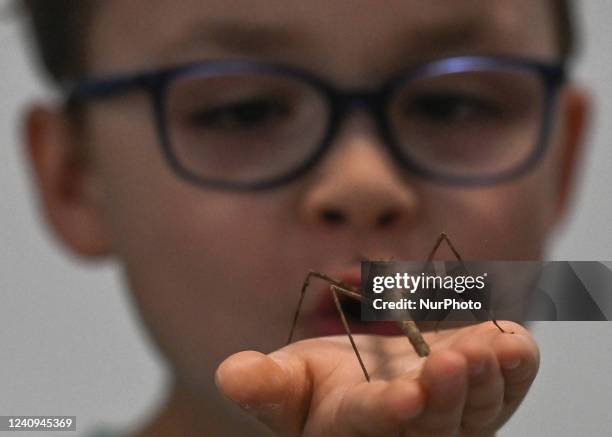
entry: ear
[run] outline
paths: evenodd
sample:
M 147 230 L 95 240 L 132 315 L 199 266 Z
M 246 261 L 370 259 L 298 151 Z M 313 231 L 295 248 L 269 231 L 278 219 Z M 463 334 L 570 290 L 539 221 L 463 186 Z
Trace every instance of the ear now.
M 557 121 L 561 126 L 559 135 L 560 149 L 558 167 L 558 192 L 553 222 L 556 226 L 565 216 L 576 184 L 578 168 L 583 154 L 584 142 L 590 107 L 589 97 L 584 90 L 574 85 L 568 85 L 560 96 L 560 113 Z
M 83 136 L 79 133 L 63 111 L 55 108 L 37 106 L 27 112 L 25 127 L 26 146 L 42 208 L 48 222 L 59 238 L 76 254 L 88 257 L 101 257 L 110 254 L 110 240 L 103 218 L 102 199 L 100 185 L 96 181 L 93 165 L 82 159 L 82 148 L 88 145 L 79 143 Z

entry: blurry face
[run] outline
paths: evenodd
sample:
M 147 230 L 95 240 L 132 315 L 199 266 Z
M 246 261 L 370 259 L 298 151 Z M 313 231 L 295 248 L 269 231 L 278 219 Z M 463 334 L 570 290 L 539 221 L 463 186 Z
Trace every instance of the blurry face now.
M 159 148 L 147 94 L 135 92 L 91 105 L 87 134 L 101 212 L 110 233 L 114 252 L 121 262 L 142 317 L 180 377 L 203 388 L 211 385 L 215 366 L 229 354 L 244 349 L 273 350 L 284 343 L 302 280 L 308 270 L 317 270 L 353 283 L 359 275 L 359 259 L 424 259 L 440 231 L 446 231 L 466 259 L 527 259 L 541 257 L 545 238 L 555 218 L 559 191 L 560 134 L 553 134 L 551 149 L 535 170 L 511 182 L 483 188 L 459 188 L 432 183 L 403 171 L 387 153 L 370 117 L 355 111 L 344 123 L 329 153 L 311 172 L 284 187 L 250 194 L 202 189 L 178 178 L 165 162 Z M 556 49 L 549 1 L 455 1 L 336 1 L 312 0 L 307 2 L 267 1 L 265 7 L 250 1 L 202 0 L 111 0 L 100 6 L 95 19 L 89 58 L 92 74 L 116 73 L 209 59 L 252 59 L 277 62 L 303 68 L 341 87 L 368 87 L 419 61 L 447 55 L 506 54 L 554 61 Z M 325 333 L 326 320 L 316 309 L 326 307 L 330 293 L 320 284 L 314 284 L 307 300 L 300 336 Z

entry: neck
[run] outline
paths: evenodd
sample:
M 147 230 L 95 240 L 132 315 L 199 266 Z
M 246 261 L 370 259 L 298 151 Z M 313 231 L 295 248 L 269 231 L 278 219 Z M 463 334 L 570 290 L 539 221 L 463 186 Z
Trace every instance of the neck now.
M 159 437 L 173 435 L 189 437 L 240 435 L 245 437 L 267 435 L 261 425 L 234 406 L 229 404 L 213 406 L 211 401 L 195 395 L 190 391 L 176 382 L 172 387 L 169 397 L 160 410 L 146 426 L 134 435 L 134 437 Z

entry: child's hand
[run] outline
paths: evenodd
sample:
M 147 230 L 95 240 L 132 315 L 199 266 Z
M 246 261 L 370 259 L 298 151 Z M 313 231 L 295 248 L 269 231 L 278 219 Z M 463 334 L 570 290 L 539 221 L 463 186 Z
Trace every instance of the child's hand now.
M 222 363 L 217 372 L 217 384 L 223 393 L 259 419 L 281 436 L 470 436 L 491 435 L 510 417 L 523 399 L 537 373 L 539 362 L 538 348 L 530 334 L 522 326 L 504 321 L 500 326 L 516 334 L 502 333 L 490 322 L 477 325 L 424 334 L 433 351 L 427 359 L 420 359 L 412 350 L 405 337 L 354 336 L 372 379 L 372 383 L 367 383 L 346 337 L 327 337 L 296 342 L 267 356 L 256 352 L 242 352 L 232 356 Z

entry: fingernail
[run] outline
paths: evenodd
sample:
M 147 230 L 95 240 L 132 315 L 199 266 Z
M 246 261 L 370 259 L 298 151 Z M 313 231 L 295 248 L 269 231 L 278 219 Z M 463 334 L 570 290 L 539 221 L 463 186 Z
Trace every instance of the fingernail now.
M 221 389 L 222 385 L 222 381 L 223 377 L 222 374 L 222 370 L 218 369 L 217 369 L 214 376 L 214 381 L 217 388 Z
M 521 364 L 521 360 L 520 359 L 517 359 L 508 361 L 502 363 L 502 367 L 507 370 L 512 370 L 517 368 Z

